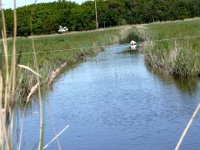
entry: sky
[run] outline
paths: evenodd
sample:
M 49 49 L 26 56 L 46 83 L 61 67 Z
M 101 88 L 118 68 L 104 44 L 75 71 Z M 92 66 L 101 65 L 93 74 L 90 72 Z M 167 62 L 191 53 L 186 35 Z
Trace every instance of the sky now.
M 19 7 L 35 3 L 35 0 L 16 0 L 17 6 L 18 7 Z M 3 8 L 13 8 L 13 0 L 2 0 Z M 58 0 L 37 0 L 37 3 L 50 2 L 56 1 Z M 72 1 L 80 4 L 85 1 L 87 0 L 70 0 Z

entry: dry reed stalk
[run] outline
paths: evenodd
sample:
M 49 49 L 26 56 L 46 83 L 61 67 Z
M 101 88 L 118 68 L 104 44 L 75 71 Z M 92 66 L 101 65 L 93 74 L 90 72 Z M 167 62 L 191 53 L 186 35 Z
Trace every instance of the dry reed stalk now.
M 2 114 L 2 86 L 3 88 L 2 83 L 2 70 L 1 72 L 2 69 L 1 64 L 0 65 L 0 145 L 2 145 L 2 138 L 3 138 L 2 134 L 1 130 L 2 132 L 2 127 L 1 122 L 2 122 L 1 120 L 2 116 L 1 118 Z M 2 59 L 1 61 L 0 59 L 0 63 L 1 63 Z M 1 54 L 0 53 L 0 55 L 1 55 Z M 1 147 L 1 149 L 2 149 L 2 148 Z
M 66 62 L 64 63 L 60 66 L 60 67 L 53 71 L 51 73 L 47 79 L 47 87 L 49 87 L 56 77 L 60 74 L 61 70 L 67 66 L 67 62 Z
M 4 106 L 1 107 L 1 119 L 0 117 L 2 132 L 2 148 L 4 148 L 4 139 L 5 141 L 5 145 L 6 149 L 11 149 L 10 145 L 10 141 L 8 133 L 8 129 L 6 123 L 8 109 L 8 105 L 10 97 L 10 86 L 11 84 L 9 80 L 10 75 L 9 72 L 9 66 L 8 53 L 7 42 L 6 27 L 4 13 L 3 9 L 1 7 L 2 21 L 2 28 L 3 28 L 1 32 L 2 32 L 2 37 L 3 45 L 5 60 L 5 70 L 6 70 L 5 74 L 6 80 L 4 90 L 5 91 L 4 98 Z M 2 4 L 2 0 L 0 3 L 1 4 Z
M 11 140 L 13 138 L 14 128 L 14 117 L 15 113 L 12 109 L 12 105 L 10 108 L 9 106 L 9 118 L 10 122 L 9 129 L 9 136 Z M 13 144 L 12 146 L 13 143 L 10 143 L 10 148 L 13 149 Z M 10 141 L 12 142 L 12 140 Z
M 37 81 L 39 85 L 38 88 L 39 105 L 40 109 L 40 132 L 39 139 L 38 150 L 44 149 L 43 148 L 42 142 L 43 132 L 43 111 L 41 92 L 41 86 L 40 86 L 41 84 L 39 76 L 37 76 Z M 38 66 L 36 54 L 34 40 L 33 36 L 31 36 L 32 42 L 32 47 L 34 54 L 34 60 L 36 71 L 37 72 L 39 72 L 39 68 Z
M 35 84 L 31 89 L 27 97 L 27 102 L 29 102 L 31 97 L 35 92 L 36 94 L 36 92 L 38 89 L 40 85 L 39 81 L 38 83 Z
M 49 144 L 47 144 L 42 148 L 45 149 L 58 138 L 61 134 L 65 132 L 65 129 L 66 131 L 69 127 L 69 125 L 66 125 L 53 139 L 49 142 L 47 143 Z
M 40 111 L 40 132 L 39 139 L 38 150 L 44 149 L 43 148 L 42 144 L 43 130 L 43 111 L 42 104 L 41 89 L 41 84 L 40 77 L 38 76 L 36 76 L 38 85 L 39 85 L 38 88 L 35 88 L 39 90 L 38 91 L 39 105 L 40 109 L 39 107 Z M 38 72 L 39 74 L 39 69 L 37 61 L 36 51 L 35 50 L 35 46 L 33 34 L 32 27 L 32 22 L 33 18 L 32 18 L 30 23 L 31 29 L 31 34 L 32 48 L 34 56 L 34 62 L 37 74 Z M 35 0 L 35 5 L 37 2 L 37 0 Z M 33 14 L 33 9 L 32 12 Z
M 2 71 L 3 65 L 2 54 L 2 50 L 0 50 L 0 100 L 0 144 L 1 148 L 0 149 L 6 149 L 8 150 L 13 148 L 12 146 L 12 142 L 14 126 L 14 111 L 12 111 L 12 107 L 10 102 L 14 100 L 15 96 L 16 78 L 16 46 L 17 26 L 16 3 L 16 0 L 14 0 L 14 29 L 13 42 L 13 46 L 11 62 L 9 67 L 8 50 L 6 28 L 4 12 L 1 6 L 2 2 L 1 0 L 0 1 L 1 12 L 2 18 L 2 31 L 1 29 L 2 36 L 2 40 L 4 53 L 5 79 L 5 84 L 3 84 L 3 75 Z M 7 121 L 7 120 L 9 120 L 9 126 Z M 3 102 L 4 100 L 4 106 L 3 104 L 2 106 Z M 4 90 L 4 95 L 3 93 Z
M 5 92 L 4 99 L 5 103 L 4 104 L 4 108 L 7 109 L 7 104 L 10 97 L 10 83 L 9 78 L 10 76 L 9 71 L 9 67 L 8 52 L 7 42 L 6 27 L 4 13 L 3 9 L 1 10 L 2 16 L 2 22 L 3 26 L 2 35 L 3 47 L 4 51 L 5 63 L 5 72 L 6 70 L 5 74 L 6 78 L 5 85 Z
M 16 44 L 17 28 L 17 23 L 16 6 L 16 0 L 13 0 L 14 4 L 13 15 L 14 20 L 13 33 L 14 31 L 13 38 L 13 44 L 12 57 L 11 64 L 10 81 L 11 86 L 10 89 L 11 87 L 10 95 L 11 97 L 9 101 L 11 102 L 12 101 L 13 103 L 15 96 L 16 80 Z M 9 130 L 9 134 L 10 138 L 13 138 L 14 126 L 14 110 L 13 112 L 10 104 L 9 105 L 9 111 L 8 109 L 9 113 L 10 125 Z M 10 144 L 10 148 L 12 149 L 12 144 Z
M 1 17 L 2 23 L 2 29 L 1 31 L 2 35 L 2 39 L 4 55 L 4 59 L 5 65 L 4 63 L 5 69 L 5 84 L 3 84 L 3 69 L 2 50 L 0 50 L 0 58 L 1 56 L 0 65 L 0 129 L 1 127 L 0 139 L 1 149 L 8 149 L 8 150 L 12 149 L 12 141 L 11 139 L 13 135 L 14 121 L 14 113 L 10 104 L 10 100 L 14 100 L 15 89 L 16 83 L 15 85 L 16 79 L 16 37 L 17 25 L 16 14 L 16 0 L 14 0 L 14 39 L 12 55 L 11 62 L 11 66 L 9 66 L 8 51 L 7 39 L 6 30 L 6 26 L 4 13 L 1 3 L 2 5 L 2 0 L 0 0 L 0 4 L 2 19 Z M 7 120 L 9 120 L 9 126 Z
M 17 150 L 21 150 L 22 136 L 23 132 L 24 118 L 25 112 L 25 108 L 24 110 L 20 124 L 21 126 L 20 125 L 20 130 L 19 134 L 20 132 L 19 137 L 19 141 L 18 145 Z M 25 103 L 25 107 L 26 109 L 26 105 Z
M 2 121 L 1 122 L 2 111 L 2 103 L 3 91 L 3 87 L 2 72 L 2 49 L 0 49 L 0 145 L 2 145 L 2 131 L 1 133 L 2 129 L 1 123 Z
M 18 64 L 18 67 L 26 69 L 30 71 L 37 76 L 42 77 L 41 75 L 29 67 L 27 66 Z
M 12 100 L 14 100 L 15 89 L 16 85 L 16 44 L 17 28 L 17 22 L 16 7 L 16 0 L 12 0 L 14 1 L 14 11 L 13 9 L 14 13 L 14 28 L 13 41 L 13 45 L 12 58 L 11 73 L 11 78 L 10 80 L 12 84 L 12 90 L 11 92 Z
M 29 102 L 32 95 L 34 93 L 38 90 L 41 90 L 39 89 L 40 87 L 40 82 L 39 82 L 34 86 L 32 87 L 30 92 L 27 98 L 26 105 L 25 103 L 24 110 L 22 116 L 21 124 L 20 133 L 19 138 L 20 136 L 19 141 L 18 148 L 16 149 L 20 150 L 21 148 L 22 139 L 23 129 L 24 120 L 25 112 L 26 107 L 28 103 Z M 22 65 L 17 65 L 20 67 L 26 69 L 30 71 L 38 77 L 42 77 L 41 75 L 33 70 L 29 67 Z
M 53 130 L 54 136 L 56 137 L 57 133 L 56 134 L 55 123 L 53 117 L 53 115 L 50 109 L 49 103 L 47 104 L 48 106 L 49 114 L 51 122 L 51 123 Z M 56 138 L 57 146 L 58 144 L 58 150 L 61 150 L 62 149 L 61 146 L 59 139 L 60 138 Z M 44 147 L 43 148 L 44 150 Z
M 20 133 L 19 138 L 20 136 L 19 141 L 18 148 L 16 149 L 20 150 L 21 148 L 22 139 L 23 129 L 24 120 L 25 112 L 26 107 L 29 101 L 32 94 L 35 93 L 38 88 L 39 88 L 40 84 L 39 82 L 34 86 L 33 86 L 27 98 L 26 105 L 25 103 L 24 110 L 22 116 L 21 124 Z M 28 70 L 34 74 L 39 77 L 43 77 L 38 73 L 34 71 L 34 70 L 29 67 L 22 65 L 18 65 L 18 67 L 23 68 L 27 70 Z
M 176 146 L 175 150 L 179 150 L 180 146 L 184 139 L 184 138 L 188 131 L 194 119 L 198 113 L 200 109 L 200 103 L 199 103 L 194 112 L 193 113 L 193 114 L 190 119 L 187 125 L 182 134 L 180 139 L 179 140 L 179 141 Z
M 17 148 L 17 150 L 21 150 L 22 137 L 23 131 L 23 126 L 24 128 L 23 124 L 24 126 L 24 120 L 25 112 L 28 102 L 29 101 L 27 101 L 24 107 L 23 114 L 22 112 L 22 117 L 20 118 L 23 118 L 19 121 L 21 121 L 20 123 L 20 127 L 19 131 L 20 129 L 19 134 L 19 140 Z

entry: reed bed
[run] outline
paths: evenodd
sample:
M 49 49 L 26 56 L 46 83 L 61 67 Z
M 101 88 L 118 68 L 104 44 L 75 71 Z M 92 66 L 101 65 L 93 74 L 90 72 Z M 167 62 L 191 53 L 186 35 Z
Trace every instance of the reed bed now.
M 110 45 L 115 44 L 122 42 L 126 42 L 123 40 L 130 40 L 126 38 L 131 36 L 135 30 L 135 27 L 125 26 L 123 27 L 118 27 L 102 30 L 103 29 L 86 32 L 67 33 L 67 34 L 44 36 L 38 36 L 34 37 L 34 43 L 35 53 L 37 57 L 38 71 L 42 77 L 41 83 L 42 85 L 46 84 L 48 76 L 57 68 L 63 64 L 67 62 L 67 66 L 83 61 L 86 57 L 90 56 L 94 56 L 99 51 Z M 18 37 L 16 40 L 16 63 L 22 65 L 28 66 L 31 68 L 35 68 L 33 48 L 32 47 L 32 37 Z M 16 95 L 17 99 L 21 99 L 22 95 L 27 96 L 33 86 L 37 83 L 37 79 L 35 75 L 29 71 L 22 68 L 17 71 L 17 75 L 16 80 L 17 80 Z M 10 60 L 13 56 L 12 52 L 13 38 L 8 41 L 8 59 Z M 2 71 L 5 72 L 5 69 Z
M 200 75 L 200 41 L 199 43 L 200 37 L 200 19 L 196 19 L 194 20 L 181 21 L 162 23 L 157 23 L 146 25 L 145 35 L 147 46 L 144 51 L 145 59 L 146 63 L 149 65 L 159 69 L 168 74 L 171 74 L 175 76 L 193 76 Z

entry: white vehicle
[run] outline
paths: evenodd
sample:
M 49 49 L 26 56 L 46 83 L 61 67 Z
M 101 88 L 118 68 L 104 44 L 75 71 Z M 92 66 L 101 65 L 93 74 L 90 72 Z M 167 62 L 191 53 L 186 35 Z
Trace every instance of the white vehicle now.
M 58 34 L 59 33 L 64 33 L 68 31 L 68 28 L 66 27 L 59 26 Z

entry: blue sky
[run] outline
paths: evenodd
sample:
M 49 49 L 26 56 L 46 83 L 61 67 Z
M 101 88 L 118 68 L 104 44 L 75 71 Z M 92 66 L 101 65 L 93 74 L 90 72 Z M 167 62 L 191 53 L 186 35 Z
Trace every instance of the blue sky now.
M 26 5 L 32 4 L 36 1 L 34 0 L 16 0 L 17 4 L 17 7 L 20 7 Z M 3 6 L 3 8 L 13 8 L 13 0 L 2 0 Z M 58 0 L 37 0 L 37 3 L 47 2 L 51 2 L 56 1 Z M 87 0 L 70 0 L 80 4 L 85 1 Z

